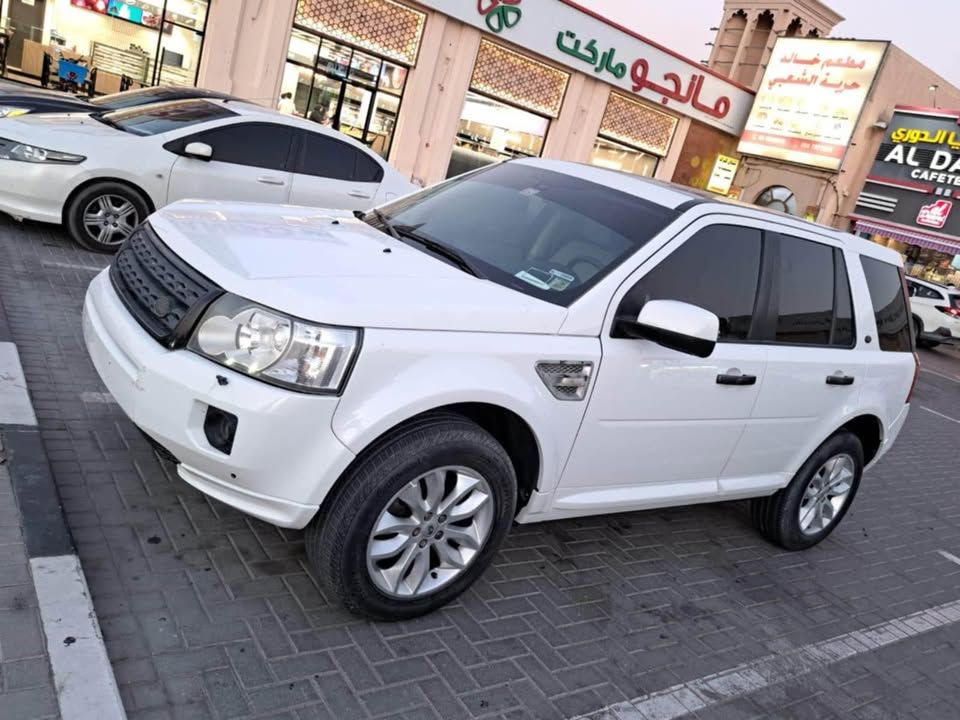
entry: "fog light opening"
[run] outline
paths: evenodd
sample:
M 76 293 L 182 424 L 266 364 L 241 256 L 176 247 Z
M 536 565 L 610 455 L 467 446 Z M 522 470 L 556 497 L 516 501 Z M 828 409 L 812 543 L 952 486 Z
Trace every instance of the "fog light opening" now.
M 206 439 L 212 447 L 227 455 L 231 454 L 239 419 L 233 414 L 212 406 L 208 406 L 203 426 Z

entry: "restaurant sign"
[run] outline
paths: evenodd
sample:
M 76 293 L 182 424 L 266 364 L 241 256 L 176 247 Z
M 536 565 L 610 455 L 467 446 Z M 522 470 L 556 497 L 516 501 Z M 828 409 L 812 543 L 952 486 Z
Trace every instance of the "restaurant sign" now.
M 740 153 L 830 170 L 839 169 L 887 46 L 886 42 L 879 42 L 782 37 L 777 39 L 751 111 L 738 149 Z
M 953 207 L 960 199 L 960 111 L 897 106 L 889 123 L 887 133 L 878 151 L 863 191 L 858 198 L 855 216 L 880 220 L 897 226 L 956 237 L 960 237 L 960 210 Z
M 653 42 L 607 23 L 571 0 L 420 0 L 420 4 L 502 38 L 522 48 L 577 71 L 591 75 L 600 80 L 676 112 L 738 136 L 742 131 L 753 100 L 753 94 L 730 80 Z

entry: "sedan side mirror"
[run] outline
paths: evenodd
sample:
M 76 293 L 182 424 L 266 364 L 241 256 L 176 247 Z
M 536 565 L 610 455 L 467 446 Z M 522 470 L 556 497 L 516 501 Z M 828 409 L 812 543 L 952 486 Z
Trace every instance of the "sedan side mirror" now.
M 668 300 L 651 300 L 644 305 L 635 322 L 628 319 L 619 320 L 617 326 L 621 334 L 627 337 L 646 339 L 673 350 L 703 358 L 710 357 L 718 340 L 719 332 L 719 319 L 715 314 L 697 306 L 678 301 Z
M 210 161 L 213 156 L 213 148 L 208 144 L 200 142 L 191 142 L 186 145 L 183 152 L 185 156 L 195 159 L 206 161 Z

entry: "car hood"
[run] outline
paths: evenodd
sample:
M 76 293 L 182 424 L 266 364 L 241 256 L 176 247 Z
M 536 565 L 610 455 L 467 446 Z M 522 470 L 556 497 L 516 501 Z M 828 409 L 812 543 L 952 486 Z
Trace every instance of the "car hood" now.
M 353 217 L 349 212 L 288 206 L 183 201 L 155 213 L 148 221 L 162 240 L 179 257 L 230 292 L 304 319 L 320 322 L 372 328 L 556 334 L 567 314 L 565 309 L 468 274 L 427 253 L 396 240 Z
M 104 137 L 116 140 L 140 137 L 110 127 L 98 121 L 86 113 L 53 113 L 49 114 L 29 114 L 13 118 L 6 118 L 0 121 L 0 136 L 17 141 L 30 143 L 56 150 L 81 152 L 85 142 L 92 137 Z M 60 143 L 55 146 L 50 143 Z

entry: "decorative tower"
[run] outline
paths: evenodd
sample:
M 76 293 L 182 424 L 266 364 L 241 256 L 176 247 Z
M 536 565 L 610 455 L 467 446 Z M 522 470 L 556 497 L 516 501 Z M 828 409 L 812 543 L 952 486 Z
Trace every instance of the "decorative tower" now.
M 717 34 L 708 63 L 711 68 L 752 89 L 757 89 L 778 36 L 797 36 L 826 37 L 844 18 L 818 0 L 725 0 L 722 21 L 716 30 Z

